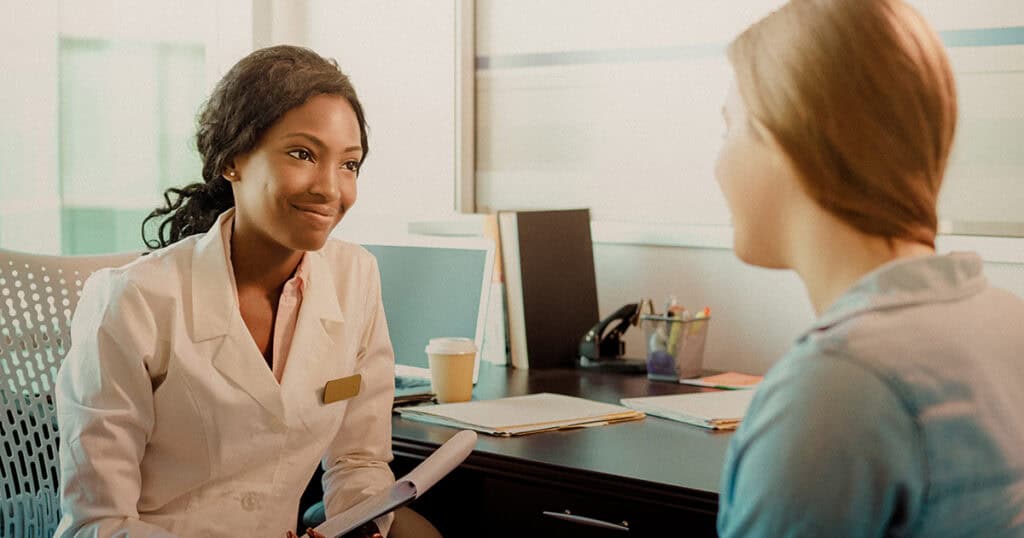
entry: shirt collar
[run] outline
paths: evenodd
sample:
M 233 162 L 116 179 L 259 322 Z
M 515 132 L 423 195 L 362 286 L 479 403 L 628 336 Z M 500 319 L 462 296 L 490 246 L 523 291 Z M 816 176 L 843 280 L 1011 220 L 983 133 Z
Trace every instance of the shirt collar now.
M 826 310 L 798 340 L 803 340 L 813 332 L 822 331 L 863 313 L 921 304 L 942 302 L 959 299 L 980 292 L 988 285 L 983 273 L 983 262 L 977 254 L 968 252 L 956 252 L 950 254 L 900 259 L 884 264 L 863 277 Z
M 237 284 L 235 280 L 233 268 L 231 262 L 231 253 L 230 244 L 233 232 L 234 208 L 230 208 L 216 225 L 220 225 L 224 254 L 227 261 L 228 271 L 232 286 L 236 293 L 237 300 Z M 308 252 L 304 252 L 299 262 L 293 275 L 285 284 L 285 289 L 291 289 L 294 283 L 294 290 L 301 296 L 305 288 L 309 270 L 307 260 L 308 256 Z

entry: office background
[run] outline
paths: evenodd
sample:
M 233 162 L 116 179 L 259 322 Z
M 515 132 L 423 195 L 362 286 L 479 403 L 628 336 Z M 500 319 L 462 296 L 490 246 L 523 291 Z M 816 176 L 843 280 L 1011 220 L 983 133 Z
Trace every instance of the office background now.
M 0 71 L 6 75 L 0 94 L 0 247 L 48 253 L 85 253 L 140 249 L 139 224 L 166 187 L 198 180 L 199 162 L 193 146 L 195 110 L 224 71 L 253 48 L 279 43 L 304 44 L 336 59 L 355 82 L 370 120 L 371 153 L 361 177 L 359 204 L 341 225 L 351 234 L 383 228 L 401 232 L 410 221 L 454 219 L 458 214 L 509 208 L 590 207 L 594 217 L 595 257 L 601 314 L 648 295 L 658 301 L 673 293 L 690 307 L 710 306 L 715 310 L 705 358 L 708 367 L 764 372 L 814 316 L 795 274 L 746 267 L 732 256 L 727 211 L 710 172 L 722 131 L 719 110 L 730 75 L 723 51 L 731 36 L 781 2 L 749 0 L 724 3 L 652 0 L 623 4 L 615 1 L 465 0 L 374 1 L 370 0 L 161 0 L 148 2 L 43 0 L 29 4 L 3 0 L 6 17 L 0 24 Z M 940 208 L 944 232 L 939 249 L 979 249 L 992 282 L 1024 296 L 1024 140 L 1017 134 L 1024 131 L 1024 4 L 1017 0 L 918 0 L 914 3 L 940 32 L 956 69 L 961 111 L 957 140 Z M 627 347 L 638 354 L 643 344 L 637 334 L 627 336 Z

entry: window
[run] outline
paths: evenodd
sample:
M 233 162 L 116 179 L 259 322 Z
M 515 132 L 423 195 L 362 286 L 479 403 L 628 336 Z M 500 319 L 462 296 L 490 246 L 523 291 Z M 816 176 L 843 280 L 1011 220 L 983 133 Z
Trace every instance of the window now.
M 81 254 L 142 250 L 141 219 L 160 203 L 164 188 L 200 180 L 201 163 L 194 146 L 195 116 L 212 85 L 227 66 L 252 49 L 252 4 L 231 0 L 211 2 L 162 0 L 139 3 L 110 0 L 46 0 L 14 8 L 12 32 L 1 34 L 0 48 L 11 50 L 2 59 L 27 72 L 3 106 L 15 118 L 2 132 L 0 196 L 0 247 L 46 253 Z
M 200 179 L 201 163 L 194 146 L 195 114 L 204 97 L 204 49 L 201 44 L 185 42 L 134 42 L 63 38 L 60 42 L 59 79 L 59 137 L 62 253 L 69 254 L 112 252 L 142 248 L 140 225 L 143 219 L 157 204 L 164 189 Z
M 728 225 L 728 209 L 713 182 L 713 165 L 723 129 L 719 113 L 732 73 L 724 49 L 733 36 L 782 1 L 686 2 L 649 0 L 637 3 L 578 0 L 560 2 L 479 0 L 476 13 L 476 187 L 478 210 L 582 206 L 591 208 L 595 220 L 651 225 Z M 1024 131 L 1024 10 L 1018 0 L 990 0 L 966 3 L 943 0 L 920 0 L 912 2 L 939 31 L 956 72 L 960 109 L 958 132 L 939 207 L 945 232 L 1024 236 L 1024 139 L 1017 134 Z

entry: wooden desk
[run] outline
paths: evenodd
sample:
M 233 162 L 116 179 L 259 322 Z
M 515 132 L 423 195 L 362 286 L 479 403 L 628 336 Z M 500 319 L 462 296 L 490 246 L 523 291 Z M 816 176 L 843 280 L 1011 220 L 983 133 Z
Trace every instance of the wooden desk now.
M 641 421 L 513 438 L 501 438 L 482 435 L 473 454 L 460 467 L 412 506 L 433 522 L 446 537 L 473 536 L 656 536 L 668 532 L 674 535 L 714 536 L 720 471 L 731 434 L 714 432 L 652 416 Z M 479 382 L 474 391 L 474 399 L 488 399 L 541 392 L 554 392 L 619 404 L 619 398 L 702 391 L 696 387 L 649 381 L 643 376 L 614 374 L 573 370 L 517 370 L 482 363 Z M 394 472 L 400 477 L 458 431 L 453 429 L 393 417 Z M 577 515 L 627 526 L 631 531 L 611 530 L 555 519 L 544 511 Z

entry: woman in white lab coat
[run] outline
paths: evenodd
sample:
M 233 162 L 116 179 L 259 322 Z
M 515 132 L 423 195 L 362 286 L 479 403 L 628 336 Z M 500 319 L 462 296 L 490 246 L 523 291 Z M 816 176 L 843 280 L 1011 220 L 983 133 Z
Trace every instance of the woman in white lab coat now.
M 361 247 L 327 238 L 355 201 L 358 174 L 368 150 L 364 113 L 350 82 L 335 64 L 304 48 L 281 46 L 256 51 L 236 64 L 217 85 L 199 117 L 197 144 L 203 160 L 203 182 L 167 191 L 166 204 L 146 220 L 160 222 L 151 253 L 124 267 L 97 272 L 87 281 L 72 324 L 72 346 L 57 378 L 56 396 L 61 436 L 61 521 L 57 536 L 283 536 L 294 528 L 300 496 L 320 460 L 324 466 L 325 511 L 332 516 L 391 484 L 390 411 L 393 395 L 393 356 L 381 302 L 379 275 L 374 258 Z M 390 518 L 375 522 L 386 533 Z

